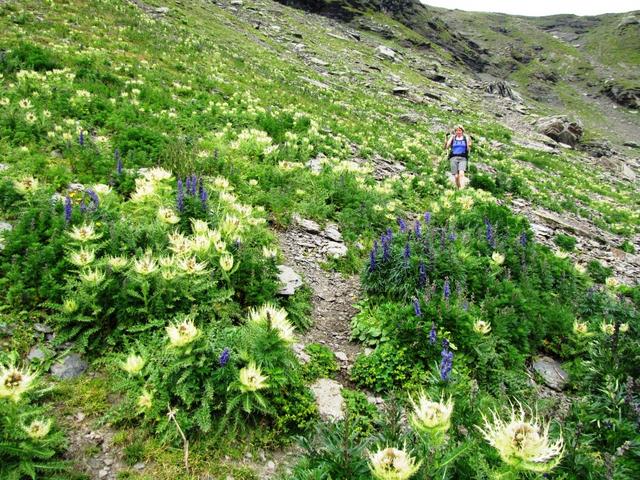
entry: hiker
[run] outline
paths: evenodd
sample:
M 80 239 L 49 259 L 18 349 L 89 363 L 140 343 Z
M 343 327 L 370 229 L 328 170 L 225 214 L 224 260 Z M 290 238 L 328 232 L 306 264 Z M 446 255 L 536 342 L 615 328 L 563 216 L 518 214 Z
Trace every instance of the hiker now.
M 454 130 L 456 132 L 448 138 L 444 148 L 449 150 L 449 155 L 451 171 L 455 179 L 455 183 L 458 188 L 463 188 L 465 184 L 465 177 L 464 172 L 466 171 L 468 163 L 468 156 L 472 143 L 470 138 L 464 133 L 464 129 L 461 125 L 457 125 Z

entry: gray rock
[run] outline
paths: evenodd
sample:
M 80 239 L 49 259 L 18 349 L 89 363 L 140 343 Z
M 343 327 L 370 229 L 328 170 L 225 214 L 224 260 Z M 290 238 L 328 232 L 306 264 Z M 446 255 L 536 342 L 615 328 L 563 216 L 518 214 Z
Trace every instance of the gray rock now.
M 306 231 L 310 233 L 319 233 L 321 229 L 318 223 L 314 221 L 307 219 L 302 218 L 298 215 L 294 215 L 292 218 L 296 225 L 297 225 Z
M 329 85 L 326 84 L 317 80 L 312 79 L 303 76 L 299 78 L 301 79 L 316 87 L 323 89 L 330 89 Z
M 332 240 L 336 242 L 342 242 L 342 236 L 337 227 L 337 225 L 333 224 L 328 224 L 323 232 L 323 236 Z
M 516 92 L 515 92 L 507 82 L 500 80 L 502 81 L 493 82 L 489 83 L 484 89 L 489 93 L 514 100 L 515 101 L 522 101 L 522 97 Z
M 325 378 L 321 378 L 312 384 L 310 388 L 316 400 L 320 417 L 324 420 L 338 420 L 344 418 L 344 401 L 341 392 L 342 386 L 337 382 L 333 380 Z
M 321 173 L 322 169 L 323 161 L 323 157 L 317 156 L 317 157 L 310 159 L 306 164 L 306 165 L 311 171 L 312 172 L 317 174 Z
M 35 347 L 32 347 L 28 355 L 27 356 L 28 361 L 32 361 L 36 359 L 39 360 L 44 360 L 46 356 L 42 349 L 38 346 L 33 346 Z
M 407 87 L 401 86 L 397 86 L 393 88 L 392 93 L 395 95 L 403 95 L 409 92 L 409 88 Z
M 5 221 L 0 221 L 0 234 L 7 231 L 11 231 L 13 228 L 13 226 L 9 223 Z
M 376 54 L 381 57 L 387 59 L 392 60 L 396 60 L 397 56 L 397 53 L 392 49 L 383 45 L 379 45 L 375 50 Z
M 327 246 L 326 251 L 327 256 L 331 258 L 341 258 L 347 255 L 348 250 L 346 246 L 342 243 L 334 242 L 328 242 Z
M 86 361 L 77 353 L 72 353 L 56 363 L 51 368 L 51 373 L 59 379 L 72 379 L 82 374 L 87 369 L 88 365 Z
M 636 179 L 636 173 L 628 166 L 629 165 L 623 164 L 621 170 L 620 175 L 627 180 L 634 182 Z
M 315 57 L 312 57 L 308 59 L 310 62 L 319 66 L 321 66 L 325 67 L 329 65 L 329 63 L 325 61 Z
M 277 266 L 279 273 L 277 277 L 281 285 L 281 289 L 279 290 L 278 294 L 286 296 L 289 296 L 294 294 L 296 290 L 300 288 L 303 284 L 302 279 L 291 267 L 284 265 L 279 265 Z
M 401 122 L 409 124 L 416 124 L 422 121 L 423 117 L 419 114 L 415 112 L 406 112 L 408 113 L 401 114 L 398 118 Z
M 231 0 L 230 4 L 234 6 L 242 6 L 243 4 L 243 0 Z
M 347 362 L 348 360 L 348 358 L 345 352 L 339 351 L 334 353 L 336 359 L 342 362 Z
M 44 324 L 39 323 L 35 323 L 37 324 L 34 324 L 34 329 L 38 332 L 47 334 L 48 333 L 52 333 L 53 329 L 49 326 Z
M 536 122 L 536 126 L 541 133 L 557 141 L 574 147 L 580 140 L 584 131 L 582 125 L 579 121 L 572 121 L 564 116 L 554 116 L 552 117 L 545 117 L 540 119 Z
M 640 144 L 637 143 L 632 141 L 628 141 L 623 143 L 623 145 L 631 148 L 640 149 Z
M 569 375 L 556 360 L 546 356 L 534 358 L 533 366 L 534 370 L 543 378 L 544 382 L 548 387 L 558 391 L 563 390 L 568 381 Z

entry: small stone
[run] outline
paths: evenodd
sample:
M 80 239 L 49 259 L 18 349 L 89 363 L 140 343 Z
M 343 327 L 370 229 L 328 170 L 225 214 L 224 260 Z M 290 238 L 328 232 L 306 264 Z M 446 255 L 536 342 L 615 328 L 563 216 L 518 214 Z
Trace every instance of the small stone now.
M 67 356 L 63 359 L 54 364 L 51 368 L 51 373 L 59 379 L 72 379 L 82 374 L 87 369 L 88 365 L 87 362 L 78 354 L 74 353 Z
M 348 360 L 347 354 L 341 351 L 337 351 L 339 352 L 335 352 L 334 354 L 336 358 L 337 359 L 342 362 L 347 362 Z
M 43 324 L 39 323 L 35 323 L 37 324 L 34 324 L 34 329 L 39 332 L 42 333 L 51 333 L 54 331 L 53 330 L 50 326 Z
M 267 462 L 266 467 L 267 470 L 272 472 L 275 471 L 276 466 L 274 462 L 270 460 L 271 461 Z
M 546 356 L 534 358 L 533 366 L 534 370 L 541 376 L 548 387 L 560 392 L 566 385 L 569 377 L 567 372 L 562 367 L 558 361 Z
M 101 469 L 99 473 L 99 478 L 104 478 L 108 476 L 109 472 L 109 470 L 107 469 Z
M 302 286 L 302 279 L 291 267 L 284 265 L 278 265 L 277 267 L 279 271 L 278 279 L 281 285 L 281 288 L 278 293 L 281 295 L 289 296 L 294 294 L 296 290 Z
M 327 225 L 323 233 L 323 235 L 327 238 L 336 242 L 342 242 L 342 236 L 338 229 L 336 225 L 332 224 L 328 224 L 330 225 Z
M 106 466 L 109 466 L 113 465 L 114 461 L 114 460 L 110 458 L 106 458 L 104 461 L 104 462 Z
M 313 383 L 310 388 L 316 400 L 320 417 L 326 420 L 336 420 L 344 418 L 343 408 L 344 402 L 341 392 L 342 387 L 338 382 L 326 378 L 322 378 Z
M 231 0 L 230 4 L 233 6 L 242 6 L 243 4 L 243 0 Z
M 36 359 L 39 360 L 44 360 L 46 356 L 45 354 L 39 346 L 36 346 L 32 347 L 28 355 L 27 356 L 28 361 L 32 361 Z
M 79 422 L 82 422 L 85 418 L 85 414 L 83 412 L 79 412 L 75 415 L 75 419 Z
M 341 258 L 347 255 L 348 249 L 344 244 L 335 242 L 329 242 L 326 251 L 327 255 L 331 258 Z
M 293 219 L 296 224 L 306 231 L 312 233 L 320 233 L 320 226 L 315 221 L 304 219 L 297 215 L 293 215 Z
M 145 463 L 143 462 L 139 462 L 133 465 L 134 470 L 140 471 L 144 469 L 145 467 Z

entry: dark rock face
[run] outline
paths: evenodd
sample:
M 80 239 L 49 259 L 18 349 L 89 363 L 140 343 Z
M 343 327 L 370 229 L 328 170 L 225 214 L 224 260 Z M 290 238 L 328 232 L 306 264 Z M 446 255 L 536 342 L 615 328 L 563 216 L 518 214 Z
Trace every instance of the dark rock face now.
M 418 0 L 343 0 L 339 1 L 325 0 L 276 0 L 280 3 L 314 13 L 334 18 L 346 22 L 353 22 L 357 17 L 360 28 L 369 29 L 376 29 L 367 20 L 360 18 L 365 11 L 370 10 L 378 11 L 387 14 L 396 20 L 424 37 L 425 41 L 420 48 L 430 48 L 431 43 L 438 45 L 451 53 L 456 60 L 477 72 L 483 72 L 489 63 L 486 57 L 488 53 L 477 44 L 463 35 L 456 32 Z M 378 33 L 387 38 L 394 36 L 393 32 L 384 29 Z
M 489 93 L 517 101 L 521 101 L 521 97 L 513 90 L 509 84 L 504 81 L 496 81 L 488 84 L 485 90 Z
M 633 109 L 640 109 L 640 85 L 636 86 L 623 86 L 607 80 L 602 90 L 607 96 L 620 105 Z
M 607 141 L 591 141 L 582 143 L 578 146 L 578 150 L 586 152 L 593 157 L 598 158 L 605 157 L 609 157 L 615 153 L 612 148 L 610 143 Z
M 536 126 L 541 133 L 559 142 L 567 145 L 574 146 L 578 144 L 583 133 L 583 127 L 578 121 L 570 121 L 567 117 L 559 116 L 542 118 L 536 122 Z
M 59 379 L 72 379 L 82 374 L 87 369 L 88 365 L 87 362 L 79 355 L 74 353 L 67 356 L 62 360 L 54 364 L 51 368 L 51 373 Z

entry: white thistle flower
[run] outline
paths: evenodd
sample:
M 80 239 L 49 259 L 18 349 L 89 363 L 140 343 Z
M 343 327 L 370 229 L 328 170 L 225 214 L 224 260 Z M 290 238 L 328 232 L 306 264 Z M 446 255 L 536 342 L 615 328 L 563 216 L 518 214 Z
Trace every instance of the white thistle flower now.
M 193 237 L 189 242 L 189 251 L 197 253 L 206 253 L 211 248 L 212 240 L 210 236 L 206 234 L 200 234 Z
M 73 264 L 79 267 L 84 267 L 94 262 L 95 258 L 95 250 L 91 249 L 86 249 L 82 246 L 79 251 L 72 252 L 70 255 L 69 261 Z
M 39 183 L 37 179 L 31 176 L 26 176 L 14 182 L 14 187 L 18 192 L 23 194 L 32 192 L 38 189 Z
M 488 322 L 481 320 L 477 320 L 474 322 L 473 329 L 474 331 L 483 335 L 490 333 L 491 329 L 491 324 Z
M 286 342 L 292 342 L 294 339 L 294 327 L 287 319 L 288 314 L 285 310 L 270 303 L 267 303 L 257 309 L 251 309 L 249 312 L 249 321 L 262 324 L 270 324 L 271 327 L 278 331 L 279 337 Z
M 188 257 L 179 259 L 177 264 L 178 268 L 188 274 L 195 275 L 199 275 L 206 274 L 207 262 L 198 262 L 195 257 Z
M 197 219 L 191 218 L 192 230 L 195 235 L 208 235 L 210 230 L 208 223 L 206 221 Z
M 184 236 L 180 233 L 176 231 L 168 236 L 169 244 L 170 244 L 169 249 L 173 251 L 178 256 L 184 255 L 190 252 L 191 246 L 191 241 Z
M 494 264 L 498 266 L 502 265 L 503 264 L 505 260 L 505 256 L 501 254 L 498 252 L 493 252 L 491 259 Z
M 453 402 L 450 398 L 445 402 L 443 398 L 438 402 L 431 401 L 422 391 L 416 403 L 411 397 L 410 401 L 413 407 L 413 412 L 410 418 L 411 423 L 416 430 L 428 433 L 442 433 L 449 429 L 451 422 L 451 417 L 453 410 Z
M 33 420 L 29 426 L 23 429 L 31 439 L 40 439 L 46 436 L 50 431 L 52 423 L 51 419 L 45 420 Z
M 252 392 L 269 387 L 266 381 L 268 377 L 263 375 L 259 367 L 258 368 L 254 362 L 249 362 L 248 366 L 241 369 L 239 373 L 239 379 L 241 386 L 241 390 L 245 392 Z
M 611 323 L 602 322 L 601 327 L 601 331 L 606 334 L 609 335 L 613 335 L 615 332 L 615 325 Z
M 175 224 L 181 221 L 179 217 L 173 209 L 164 207 L 160 207 L 157 214 L 157 218 L 162 222 L 168 224 Z
M 586 322 L 580 322 L 576 320 L 573 325 L 573 332 L 578 335 L 586 335 L 588 332 L 588 326 Z
M 153 168 L 145 169 L 141 173 L 144 178 L 151 182 L 159 182 L 164 180 L 168 180 L 172 178 L 172 172 L 158 166 Z
M 21 369 L 14 365 L 4 366 L 3 364 L 0 368 L 0 398 L 7 398 L 12 400 L 17 403 L 23 394 L 27 392 L 31 387 L 36 376 L 26 369 Z
M 121 364 L 121 368 L 128 373 L 132 375 L 138 374 L 143 368 L 146 362 L 140 355 L 131 354 L 127 357 L 126 361 Z
M 125 258 L 120 256 L 115 256 L 113 257 L 108 257 L 107 259 L 107 263 L 112 270 L 117 271 L 124 269 L 127 265 L 129 261 Z
M 112 192 L 112 188 L 108 185 L 104 184 L 96 184 L 91 187 L 91 189 L 100 197 L 106 196 Z
M 276 257 L 278 253 L 278 251 L 276 247 L 271 248 L 266 246 L 263 246 L 262 251 L 262 255 L 266 258 L 271 259 Z
M 79 276 L 82 281 L 87 283 L 94 284 L 98 284 L 105 280 L 106 276 L 102 270 L 95 268 L 97 269 L 88 269 L 83 271 Z
M 176 347 L 181 347 L 187 345 L 195 340 L 199 336 L 199 331 L 192 320 L 184 320 L 182 322 L 168 326 L 166 330 L 171 346 Z
M 390 447 L 379 450 L 369 457 L 371 473 L 376 480 L 406 480 L 412 477 L 420 468 L 421 462 L 416 463 L 415 459 L 413 458 L 403 450 Z
M 619 332 L 624 333 L 628 332 L 629 328 L 629 324 L 627 323 L 621 323 L 619 327 Z
M 95 232 L 95 227 L 92 222 L 88 224 L 85 224 L 79 227 L 76 226 L 72 227 L 72 231 L 67 234 L 73 239 L 82 242 L 86 242 L 98 239 L 102 236 Z
M 228 253 L 226 253 L 221 256 L 219 260 L 219 263 L 221 267 L 225 272 L 229 272 L 233 267 L 234 263 L 234 258 L 232 254 Z
M 553 444 L 549 438 L 549 423 L 544 423 L 534 416 L 528 420 L 521 405 L 518 412 L 512 407 L 510 417 L 507 421 L 502 420 L 493 410 L 491 422 L 483 413 L 484 428 L 477 427 L 486 439 L 498 452 L 502 460 L 513 468 L 541 473 L 549 472 L 559 463 L 563 454 L 564 443 L 562 436 Z
M 137 405 L 140 411 L 144 411 L 150 409 L 153 404 L 153 394 L 147 390 L 143 389 L 141 394 L 138 398 Z
M 152 274 L 159 268 L 155 260 L 152 256 L 150 252 L 147 252 L 142 258 L 134 260 L 133 270 L 138 274 L 144 276 Z
M 78 306 L 77 302 L 73 299 L 71 298 L 67 298 L 69 299 L 65 299 L 62 305 L 62 309 L 63 313 L 70 314 L 72 314 L 78 310 Z
M 620 282 L 614 277 L 607 277 L 605 280 L 605 284 L 608 288 L 613 289 L 617 288 L 619 286 Z

